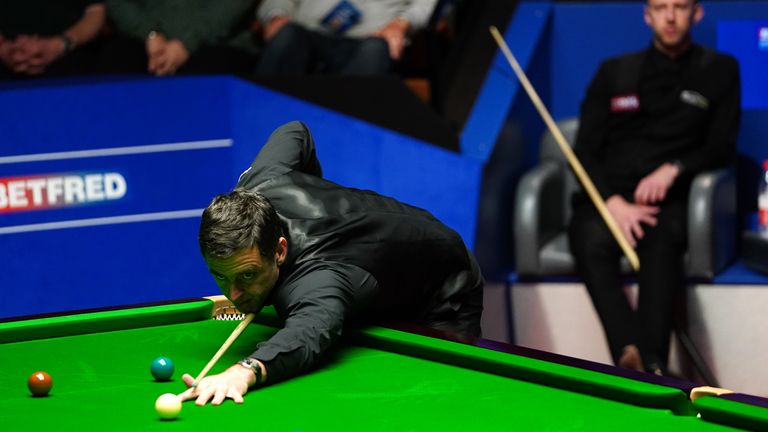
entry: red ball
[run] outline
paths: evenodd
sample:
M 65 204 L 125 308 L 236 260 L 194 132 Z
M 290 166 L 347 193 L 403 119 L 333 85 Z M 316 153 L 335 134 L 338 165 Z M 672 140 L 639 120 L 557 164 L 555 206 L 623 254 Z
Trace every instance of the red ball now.
M 47 372 L 41 371 L 37 371 L 30 376 L 28 382 L 28 387 L 31 393 L 35 396 L 44 396 L 48 394 L 52 387 L 53 382 L 51 376 Z

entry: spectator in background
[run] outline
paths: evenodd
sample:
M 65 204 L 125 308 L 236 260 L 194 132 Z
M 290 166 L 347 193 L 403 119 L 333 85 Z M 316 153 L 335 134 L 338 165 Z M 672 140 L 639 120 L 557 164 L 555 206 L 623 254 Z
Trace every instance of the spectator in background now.
M 61 76 L 96 72 L 98 65 L 98 49 L 93 42 L 99 35 L 105 25 L 106 13 L 104 3 L 98 0 L 26 0 L 0 2 L 0 78 L 9 79 L 36 76 Z
M 237 73 L 249 71 L 254 67 L 257 53 L 257 43 L 251 28 L 257 0 L 107 0 L 107 10 L 115 31 L 105 61 L 108 71 L 114 73 L 137 73 L 146 72 L 158 76 L 172 75 L 176 73 Z
M 683 259 L 687 243 L 687 204 L 690 184 L 695 174 L 727 165 L 734 160 L 740 113 L 740 89 L 738 65 L 733 57 L 715 52 L 692 42 L 690 30 L 703 16 L 703 6 L 696 0 L 646 0 L 644 19 L 653 32 L 652 44 L 646 50 L 607 60 L 600 67 L 589 87 L 581 107 L 580 128 L 576 139 L 575 150 L 628 242 L 636 248 L 640 261 L 638 277 L 639 293 L 637 310 L 633 311 L 621 288 L 619 262 L 621 251 L 595 209 L 582 192 L 574 198 L 574 212 L 570 227 L 570 243 L 578 271 L 584 280 L 603 325 L 614 361 L 619 366 L 662 374 L 666 368 L 672 324 L 672 306 L 675 295 L 684 286 Z
M 257 14 L 263 26 L 265 45 L 256 71 L 257 75 L 299 75 L 309 73 L 321 73 L 347 75 L 372 75 L 391 73 L 393 61 L 400 60 L 409 33 L 426 25 L 438 0 L 264 0 Z

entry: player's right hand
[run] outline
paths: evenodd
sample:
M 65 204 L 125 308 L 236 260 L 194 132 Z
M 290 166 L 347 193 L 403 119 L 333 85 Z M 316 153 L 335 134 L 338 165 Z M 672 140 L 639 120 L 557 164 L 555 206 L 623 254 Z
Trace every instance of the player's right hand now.
M 188 374 L 184 374 L 182 379 L 189 388 L 178 396 L 184 401 L 195 399 L 196 405 L 202 406 L 210 401 L 212 405 L 220 405 L 225 399 L 229 398 L 239 404 L 244 402 L 243 396 L 247 393 L 251 379 L 255 379 L 253 372 L 239 365 L 234 365 L 225 371 L 216 375 L 207 376 L 194 386 L 194 378 Z
M 633 248 L 637 246 L 637 242 L 644 237 L 644 232 L 642 224 L 646 224 L 650 226 L 655 226 L 657 222 L 656 216 L 660 210 L 659 207 L 646 205 L 629 203 L 624 198 L 619 195 L 613 195 L 606 200 L 606 206 L 613 217 L 625 238 Z

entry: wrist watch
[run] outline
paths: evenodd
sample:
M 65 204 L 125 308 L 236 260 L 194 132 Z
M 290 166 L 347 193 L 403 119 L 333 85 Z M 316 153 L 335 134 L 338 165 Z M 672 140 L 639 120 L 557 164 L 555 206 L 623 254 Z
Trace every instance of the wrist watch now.
M 257 385 L 261 383 L 262 376 L 262 372 L 260 362 L 256 359 L 248 357 L 241 360 L 236 364 L 238 364 L 247 368 L 251 369 L 255 374 L 256 379 L 255 384 Z

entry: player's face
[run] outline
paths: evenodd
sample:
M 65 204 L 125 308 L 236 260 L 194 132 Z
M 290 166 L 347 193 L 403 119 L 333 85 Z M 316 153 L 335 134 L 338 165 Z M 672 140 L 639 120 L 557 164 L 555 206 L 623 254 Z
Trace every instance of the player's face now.
M 285 259 L 286 249 L 286 240 L 281 237 L 275 257 L 263 257 L 257 248 L 246 249 L 237 252 L 230 257 L 221 259 L 211 257 L 205 258 L 210 272 L 223 294 L 243 313 L 259 312 L 279 277 L 279 265 Z
M 645 7 L 644 16 L 646 24 L 651 28 L 654 34 L 654 44 L 663 51 L 670 53 L 678 53 L 689 45 L 691 27 L 703 17 L 703 8 L 692 0 L 648 0 Z

